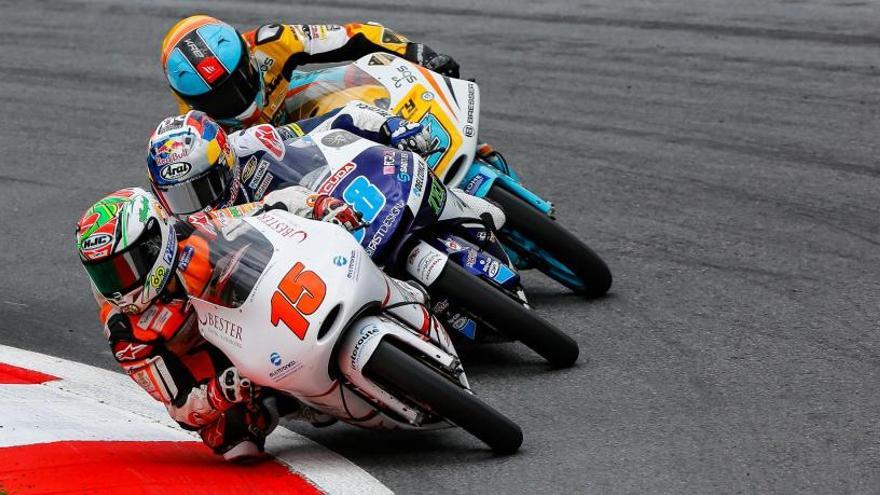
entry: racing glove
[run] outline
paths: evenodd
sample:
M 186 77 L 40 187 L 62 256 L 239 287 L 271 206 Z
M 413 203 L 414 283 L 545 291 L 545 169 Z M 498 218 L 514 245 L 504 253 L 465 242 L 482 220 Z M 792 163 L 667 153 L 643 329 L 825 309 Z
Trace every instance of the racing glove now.
M 342 226 L 349 231 L 354 231 L 364 226 L 361 213 L 357 211 L 349 205 L 341 200 L 325 194 L 318 194 L 314 201 L 313 214 L 313 218 L 321 221 L 334 223 Z
M 460 67 L 458 63 L 448 55 L 442 54 L 437 54 L 436 56 L 427 61 L 423 66 L 446 77 L 459 78 L 460 71 Z
M 209 383 L 207 388 L 208 398 L 212 406 L 220 411 L 226 411 L 235 404 L 250 401 L 255 391 L 253 386 L 249 379 L 241 376 L 235 367 L 230 367 L 221 373 L 213 380 Z
M 174 402 L 165 405 L 171 417 L 177 422 L 190 428 L 201 428 L 216 421 L 224 412 L 229 410 L 238 404 L 249 403 L 256 391 L 249 380 L 240 376 L 236 368 L 230 367 L 208 382 L 194 387 L 184 396 Z
M 431 136 L 427 129 L 419 123 L 411 122 L 398 117 L 390 117 L 382 126 L 380 130 L 380 135 L 393 147 L 406 151 L 411 151 L 423 156 L 427 155 L 431 150 Z
M 409 60 L 447 77 L 459 78 L 460 74 L 460 68 L 458 63 L 448 55 L 443 54 L 439 54 L 426 45 L 419 43 L 410 43 L 407 47 L 405 57 Z
M 295 186 L 285 187 L 271 192 L 264 197 L 264 202 L 268 209 L 280 208 L 305 218 L 335 223 L 344 227 L 350 231 L 357 230 L 363 226 L 362 215 L 346 203 L 326 194 L 317 194 L 305 187 L 296 185 Z

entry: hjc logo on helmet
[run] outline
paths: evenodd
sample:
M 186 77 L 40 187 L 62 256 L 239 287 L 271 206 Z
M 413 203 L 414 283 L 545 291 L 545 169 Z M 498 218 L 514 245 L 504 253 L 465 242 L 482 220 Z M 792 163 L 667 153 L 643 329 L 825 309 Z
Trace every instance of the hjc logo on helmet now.
M 82 243 L 81 249 L 84 251 L 90 251 L 95 250 L 107 245 L 112 241 L 113 237 L 109 234 L 99 233 L 100 234 L 95 234 L 85 239 Z

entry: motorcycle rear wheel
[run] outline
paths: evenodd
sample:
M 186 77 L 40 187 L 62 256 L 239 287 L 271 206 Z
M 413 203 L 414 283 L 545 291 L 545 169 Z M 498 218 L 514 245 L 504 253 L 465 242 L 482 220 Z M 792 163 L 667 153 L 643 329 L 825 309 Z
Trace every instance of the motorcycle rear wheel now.
M 591 248 L 549 216 L 539 211 L 509 191 L 496 185 L 488 193 L 486 197 L 499 205 L 506 214 L 506 222 L 501 234 L 506 244 L 519 252 L 516 242 L 510 242 L 510 231 L 517 232 L 536 245 L 541 254 L 527 252 L 523 254 L 544 273 L 571 289 L 589 298 L 599 297 L 607 293 L 613 282 L 611 273 L 607 265 Z
M 523 433 L 518 425 L 485 403 L 470 392 L 441 374 L 423 362 L 387 341 L 382 340 L 372 355 L 364 370 L 365 376 L 391 387 L 432 412 L 464 429 L 485 443 L 497 454 L 505 455 L 515 453 L 523 442 Z
M 520 341 L 557 367 L 567 367 L 574 364 L 579 354 L 578 344 L 570 337 L 532 311 L 497 288 L 470 274 L 455 263 L 448 262 L 439 276 L 429 289 L 450 299 L 499 332 Z

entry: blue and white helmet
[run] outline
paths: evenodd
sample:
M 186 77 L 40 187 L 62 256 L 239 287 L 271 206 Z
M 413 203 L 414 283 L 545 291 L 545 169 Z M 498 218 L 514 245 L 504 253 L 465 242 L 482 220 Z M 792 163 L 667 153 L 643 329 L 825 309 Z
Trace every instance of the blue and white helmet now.
M 181 20 L 166 33 L 162 48 L 162 63 L 164 72 L 172 89 L 180 98 L 194 109 L 204 112 L 227 127 L 241 127 L 255 123 L 261 114 L 266 100 L 262 75 L 242 35 L 231 26 L 215 18 L 203 15 L 196 15 Z
M 237 158 L 229 144 L 227 135 L 220 125 L 202 112 L 193 110 L 185 114 L 167 118 L 160 123 L 150 138 L 146 160 L 152 189 L 164 208 L 175 216 L 184 216 L 205 210 L 221 208 L 232 205 L 237 197 L 238 188 L 236 184 Z

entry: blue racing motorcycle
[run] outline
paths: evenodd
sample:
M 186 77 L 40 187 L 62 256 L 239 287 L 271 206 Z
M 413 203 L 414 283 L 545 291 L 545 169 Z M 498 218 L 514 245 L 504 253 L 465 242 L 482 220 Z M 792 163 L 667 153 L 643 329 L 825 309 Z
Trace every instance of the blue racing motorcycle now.
M 605 262 L 586 244 L 556 221 L 552 204 L 526 188 L 519 177 L 502 156 L 487 146 L 479 146 L 480 92 L 476 83 L 445 77 L 393 55 L 378 53 L 363 57 L 350 65 L 306 72 L 294 71 L 286 103 L 288 114 L 296 120 L 322 115 L 352 100 L 361 100 L 389 110 L 409 120 L 422 123 L 431 133 L 435 152 L 426 159 L 436 175 L 451 187 L 460 187 L 471 195 L 492 200 L 506 213 L 507 221 L 499 233 L 511 262 L 519 269 L 536 268 L 571 289 L 588 297 L 597 297 L 607 293 L 612 283 L 612 275 Z

